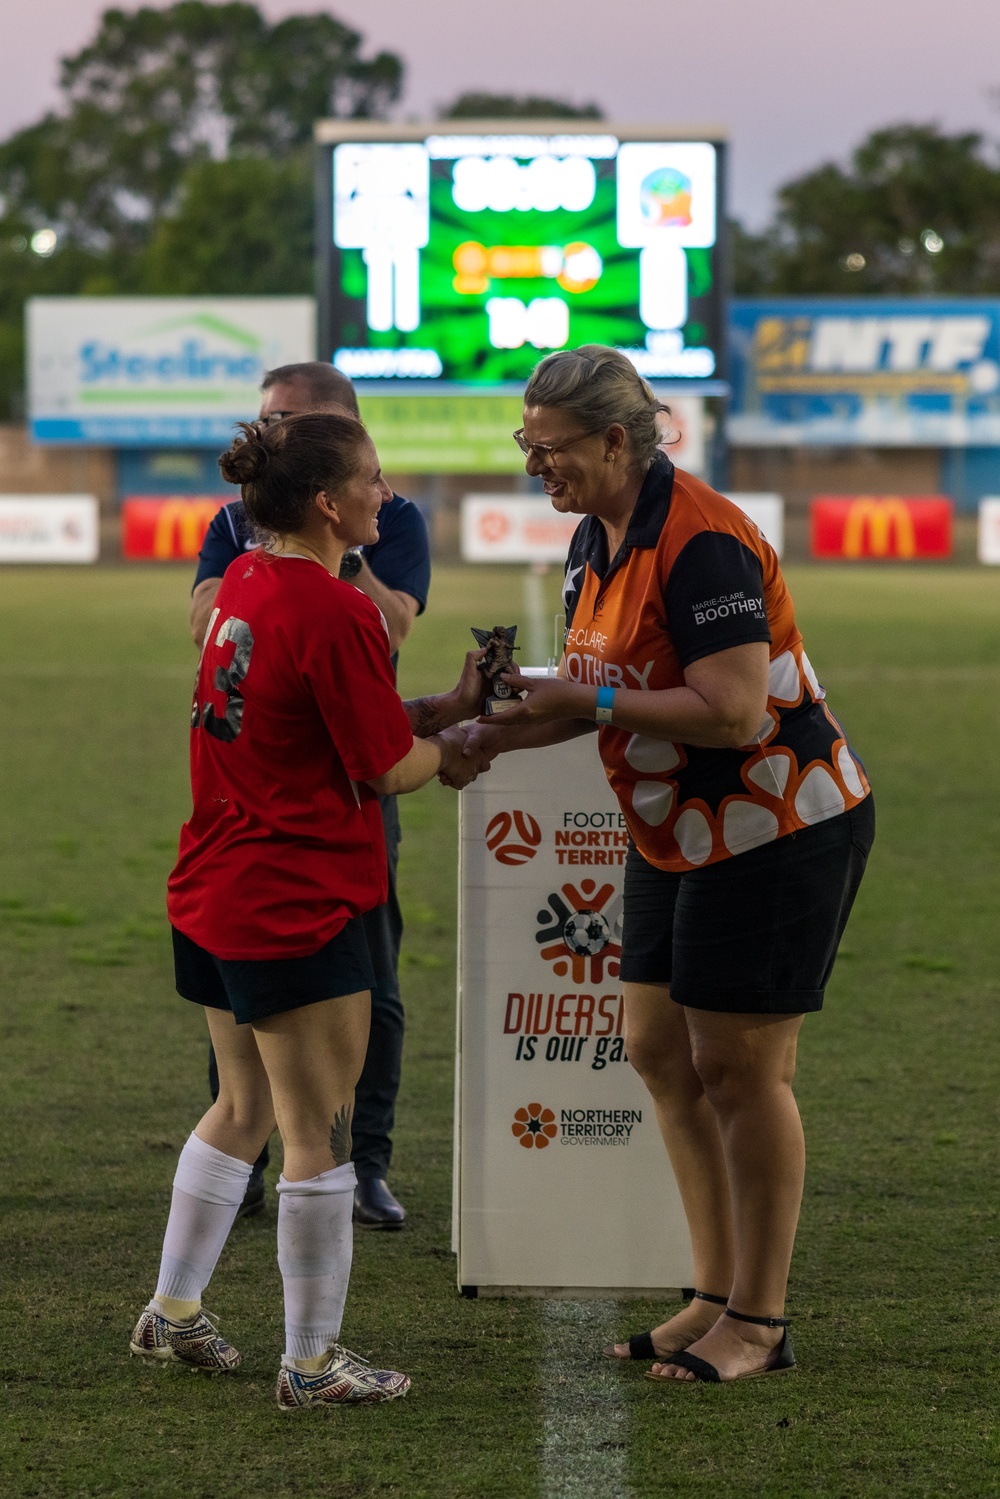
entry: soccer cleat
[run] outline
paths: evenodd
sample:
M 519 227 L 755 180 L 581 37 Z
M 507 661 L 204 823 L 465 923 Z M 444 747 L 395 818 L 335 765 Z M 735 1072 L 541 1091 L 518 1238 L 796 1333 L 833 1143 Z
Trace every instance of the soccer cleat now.
M 410 1378 L 399 1372 L 375 1369 L 366 1361 L 337 1344 L 331 1346 L 329 1362 L 324 1369 L 314 1374 L 302 1372 L 286 1356 L 282 1360 L 276 1391 L 278 1408 L 289 1412 L 309 1407 L 374 1403 L 400 1398 L 406 1394 L 410 1386 Z
M 241 1360 L 240 1354 L 219 1335 L 216 1319 L 203 1309 L 189 1323 L 178 1323 L 170 1321 L 150 1305 L 144 1311 L 134 1329 L 130 1343 L 130 1354 L 163 1363 L 176 1362 L 194 1370 L 212 1374 L 235 1371 Z

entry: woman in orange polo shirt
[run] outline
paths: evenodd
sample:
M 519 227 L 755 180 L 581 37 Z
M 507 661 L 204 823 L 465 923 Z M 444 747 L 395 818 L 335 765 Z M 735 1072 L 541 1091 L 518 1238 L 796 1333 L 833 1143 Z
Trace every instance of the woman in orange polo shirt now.
M 875 833 L 871 787 L 807 659 L 775 552 L 740 508 L 670 462 L 659 447 L 658 402 L 623 354 L 595 345 L 551 355 L 538 365 L 525 393 L 524 428 L 515 436 L 557 511 L 582 515 L 565 569 L 566 643 L 558 679 L 506 678 L 526 696 L 518 707 L 472 731 L 473 742 L 493 752 L 558 743 L 598 726 L 600 756 L 629 826 L 621 962 L 628 1056 L 651 1093 L 690 1226 L 698 1288 L 690 1304 L 658 1327 L 603 1350 L 610 1358 L 654 1360 L 647 1377 L 661 1382 L 728 1381 L 795 1367 L 783 1306 L 805 1172 L 803 1135 L 791 1086 L 802 1016 L 819 1008 Z

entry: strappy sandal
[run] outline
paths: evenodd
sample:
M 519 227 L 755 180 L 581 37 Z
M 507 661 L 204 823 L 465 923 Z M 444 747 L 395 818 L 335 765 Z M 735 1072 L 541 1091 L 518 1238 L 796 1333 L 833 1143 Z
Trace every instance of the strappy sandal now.
M 746 1323 L 772 1328 L 781 1328 L 785 1330 L 780 1342 L 768 1355 L 767 1362 L 763 1368 L 734 1376 L 732 1379 L 722 1380 L 716 1367 L 704 1359 L 683 1350 L 667 1359 L 659 1358 L 658 1362 L 668 1362 L 689 1371 L 695 1375 L 695 1382 L 720 1383 L 762 1377 L 766 1375 L 788 1372 L 795 1368 L 795 1359 L 791 1341 L 787 1330 L 790 1325 L 789 1319 L 751 1316 L 733 1311 L 727 1307 L 724 1316 Z M 646 1371 L 644 1377 L 650 1381 L 662 1384 L 689 1384 L 693 1381 L 678 1380 Z
M 603 1356 L 622 1362 L 629 1361 L 675 1361 L 675 1355 L 659 1353 L 653 1345 L 651 1330 L 631 1336 L 627 1340 L 629 1351 L 628 1356 L 615 1353 L 615 1344 L 607 1345 L 600 1350 Z M 727 1303 L 727 1297 L 714 1295 L 697 1290 L 683 1293 L 691 1300 L 696 1299 L 725 1307 Z

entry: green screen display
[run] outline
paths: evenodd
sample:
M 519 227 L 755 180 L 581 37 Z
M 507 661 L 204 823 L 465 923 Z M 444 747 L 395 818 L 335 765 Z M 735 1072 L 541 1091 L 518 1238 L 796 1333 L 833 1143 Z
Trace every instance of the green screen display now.
M 326 355 L 352 379 L 403 382 L 413 388 L 441 386 L 490 387 L 522 384 L 545 352 L 594 342 L 622 348 L 647 378 L 701 386 L 718 377 L 720 338 L 720 252 L 717 227 L 722 221 L 717 143 L 701 141 L 621 141 L 613 134 L 524 135 L 495 133 L 428 135 L 421 140 L 350 140 L 329 146 L 330 229 L 321 267 Z

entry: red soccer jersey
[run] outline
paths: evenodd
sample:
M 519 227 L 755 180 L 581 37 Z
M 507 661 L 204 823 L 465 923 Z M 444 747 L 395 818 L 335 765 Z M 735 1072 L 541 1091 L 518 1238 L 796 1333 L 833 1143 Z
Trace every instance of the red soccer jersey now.
M 192 715 L 191 762 L 193 812 L 181 833 L 178 861 L 168 883 L 168 913 L 173 926 L 209 952 L 222 959 L 278 959 L 314 954 L 354 916 L 381 904 L 387 897 L 385 846 L 377 795 L 364 783 L 385 773 L 408 753 L 414 738 L 394 684 L 385 622 L 375 604 L 353 585 L 339 581 L 317 562 L 297 556 L 275 557 L 259 550 L 241 556 L 229 566 L 220 589 L 199 666 Z

